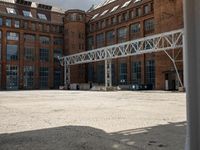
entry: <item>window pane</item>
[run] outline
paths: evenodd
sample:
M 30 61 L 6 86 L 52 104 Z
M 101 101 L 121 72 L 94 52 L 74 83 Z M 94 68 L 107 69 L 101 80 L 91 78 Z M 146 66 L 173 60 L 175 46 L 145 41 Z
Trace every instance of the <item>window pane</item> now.
M 47 18 L 45 14 L 38 13 L 38 15 L 39 19 L 46 20 L 47 20 Z
M 140 8 L 136 8 L 136 16 L 138 17 L 142 15 L 142 9 Z
M 105 41 L 103 32 L 102 34 L 98 34 L 96 37 L 97 48 L 105 46 L 104 45 L 104 41 Z
M 63 43 L 63 39 L 61 38 L 55 38 L 54 41 L 54 45 L 61 45 L 62 47 Z
M 150 10 L 150 5 L 146 5 L 145 7 L 144 5 L 144 13 L 146 14 L 150 13 L 151 9 Z
M 40 88 L 48 88 L 48 67 L 40 67 Z
M 45 44 L 46 45 L 50 44 L 50 38 L 49 37 L 41 36 L 40 39 L 40 44 Z
M 7 73 L 6 80 L 6 85 L 7 89 L 18 89 L 19 84 L 18 83 L 19 79 L 18 66 L 16 65 L 7 65 L 6 68 L 6 75 Z
M 32 17 L 32 15 L 30 11 L 27 11 L 23 10 L 23 15 L 26 17 Z
M 154 88 L 155 84 L 155 61 L 153 60 L 148 60 L 146 63 L 146 78 L 147 84 L 149 84 L 153 86 Z
M 26 34 L 25 33 L 24 38 L 25 42 L 35 42 L 35 36 L 34 35 Z
M 107 45 L 111 45 L 115 43 L 115 31 L 110 31 L 106 33 L 106 39 Z
M 87 49 L 90 50 L 94 49 L 94 40 L 93 36 L 88 38 L 87 39 Z
M 7 32 L 7 40 L 11 40 L 18 41 L 19 39 L 19 34 L 14 32 Z
M 34 32 L 36 30 L 36 26 L 35 23 L 31 23 L 31 28 Z
M 32 89 L 34 86 L 34 67 L 32 66 L 25 66 L 24 69 L 24 88 L 28 89 Z
M 20 26 L 20 21 L 16 20 L 15 19 L 14 24 L 15 28 L 19 28 Z
M 118 42 L 125 42 L 127 40 L 128 34 L 128 29 L 126 28 L 122 28 L 118 30 Z
M 140 32 L 140 23 L 135 23 L 137 24 L 132 24 L 131 27 L 131 33 L 135 33 Z
M 11 27 L 11 19 L 6 19 L 6 25 L 7 27 Z
M 150 20 L 145 20 L 145 31 L 153 31 L 154 29 L 154 19 L 148 19 Z
M 121 63 L 120 66 L 120 84 L 126 84 L 127 82 L 127 64 L 125 63 Z
M 2 50 L 1 46 L 2 48 L 1 40 L 2 32 L 0 30 L 0 62 L 1 60 L 1 48 Z M 1 69 L 0 71 L 1 73 Z
M 54 88 L 59 88 L 59 85 L 60 87 L 62 83 L 61 80 L 62 75 L 61 70 L 60 68 L 56 68 L 54 71 Z
M 3 20 L 0 16 L 0 26 L 4 25 L 3 24 Z
M 16 10 L 13 8 L 6 8 L 7 12 L 7 13 L 16 15 Z
M 100 85 L 101 84 L 105 83 L 105 76 L 104 72 L 106 71 L 104 71 L 105 69 L 104 65 L 105 66 L 104 64 L 98 64 L 97 67 L 97 81 Z
M 24 57 L 24 59 L 29 61 L 33 61 L 35 56 L 35 48 L 33 47 L 27 47 L 27 45 L 24 49 L 24 54 L 25 52 Z
M 55 49 L 54 52 L 54 62 L 59 62 L 58 57 L 62 57 L 62 49 Z
M 44 61 L 47 62 L 49 61 L 49 50 L 45 48 L 40 48 L 40 61 Z
M 135 84 L 141 84 L 141 62 L 133 62 L 132 67 L 132 83 Z
M 8 61 L 13 60 L 18 60 L 18 45 L 7 45 L 7 59 Z

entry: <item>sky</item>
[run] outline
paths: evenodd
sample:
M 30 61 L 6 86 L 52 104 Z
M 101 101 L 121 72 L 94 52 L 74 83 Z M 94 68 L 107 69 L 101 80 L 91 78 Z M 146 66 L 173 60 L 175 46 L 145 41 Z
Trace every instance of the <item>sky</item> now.
M 66 9 L 64 10 L 71 9 L 75 9 L 88 10 L 94 3 L 94 5 L 97 4 L 101 3 L 102 1 L 106 1 L 104 0 L 30 0 L 32 1 L 39 2 L 43 4 L 45 4 L 52 5 L 58 7 Z

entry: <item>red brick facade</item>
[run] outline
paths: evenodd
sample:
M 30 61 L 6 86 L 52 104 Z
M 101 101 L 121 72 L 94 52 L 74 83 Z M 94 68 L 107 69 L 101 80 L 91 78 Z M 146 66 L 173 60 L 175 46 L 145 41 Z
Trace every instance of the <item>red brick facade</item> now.
M 91 9 L 86 12 L 79 10 L 75 10 L 61 11 L 50 6 L 31 3 L 14 3 L 0 2 L 0 20 L 2 17 L 2 26 L 0 21 L 1 43 L 1 58 L 0 60 L 1 70 L 0 78 L 1 76 L 0 89 L 44 89 L 57 88 L 63 84 L 63 70 L 57 60 L 56 56 L 68 55 L 77 53 L 122 42 L 131 40 L 159 33 L 183 28 L 183 4 L 182 0 L 142 0 L 137 2 L 126 0 L 118 0 L 99 7 Z M 113 60 L 113 84 L 116 85 L 124 84 L 128 85 L 135 84 L 153 84 L 154 89 L 166 90 L 166 79 L 169 84 L 169 89 L 177 89 L 178 85 L 177 78 L 172 62 L 164 52 L 147 54 Z M 71 83 L 95 83 L 104 84 L 104 62 L 98 62 L 96 63 L 71 66 Z M 170 51 L 172 56 L 176 56 L 178 61 L 176 64 L 183 80 L 183 63 L 179 60 L 182 60 L 182 51 L 178 50 Z M 18 40 L 11 40 L 7 37 L 8 32 L 19 33 Z M 15 54 L 7 55 L 12 46 L 17 46 L 18 59 Z M 7 8 L 15 9 L 16 14 L 8 13 Z M 24 10 L 32 13 L 31 17 L 24 16 Z M 26 35 L 32 35 L 33 42 L 26 39 Z M 17 66 L 17 76 L 13 68 L 7 69 L 11 66 L 13 67 Z M 16 27 L 15 20 L 19 21 L 19 27 Z M 10 27 L 7 19 L 11 19 L 11 25 Z M 10 38 L 16 38 L 12 33 Z M 35 58 L 30 59 L 31 55 Z M 117 6 L 116 10 L 112 10 Z M 45 18 L 41 19 L 40 16 Z M 27 68 L 29 71 L 25 71 Z

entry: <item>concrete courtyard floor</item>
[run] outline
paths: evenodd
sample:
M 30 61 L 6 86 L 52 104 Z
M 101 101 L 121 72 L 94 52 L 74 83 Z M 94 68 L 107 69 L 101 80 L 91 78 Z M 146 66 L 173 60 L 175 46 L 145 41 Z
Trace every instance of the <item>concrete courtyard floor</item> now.
M 112 92 L 66 91 L 14 91 L 12 92 L 0 92 L 0 150 L 183 150 L 184 146 L 186 125 L 186 102 L 184 93 L 175 93 L 159 91 L 145 92 L 136 92 L 128 91 Z

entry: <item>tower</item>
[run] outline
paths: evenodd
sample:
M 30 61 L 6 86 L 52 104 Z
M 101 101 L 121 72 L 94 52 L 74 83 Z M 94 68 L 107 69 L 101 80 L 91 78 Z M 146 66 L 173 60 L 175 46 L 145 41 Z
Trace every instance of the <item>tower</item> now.
M 64 31 L 65 29 L 64 35 L 64 39 L 65 43 L 64 48 L 64 55 L 70 55 L 82 52 L 83 52 L 87 49 L 84 47 L 86 47 L 85 43 L 86 39 L 85 35 L 86 33 L 86 14 L 84 11 L 78 10 L 69 10 L 65 12 L 64 25 Z M 72 66 L 70 67 L 71 77 L 71 83 L 85 83 L 85 64 L 81 64 L 81 65 Z

